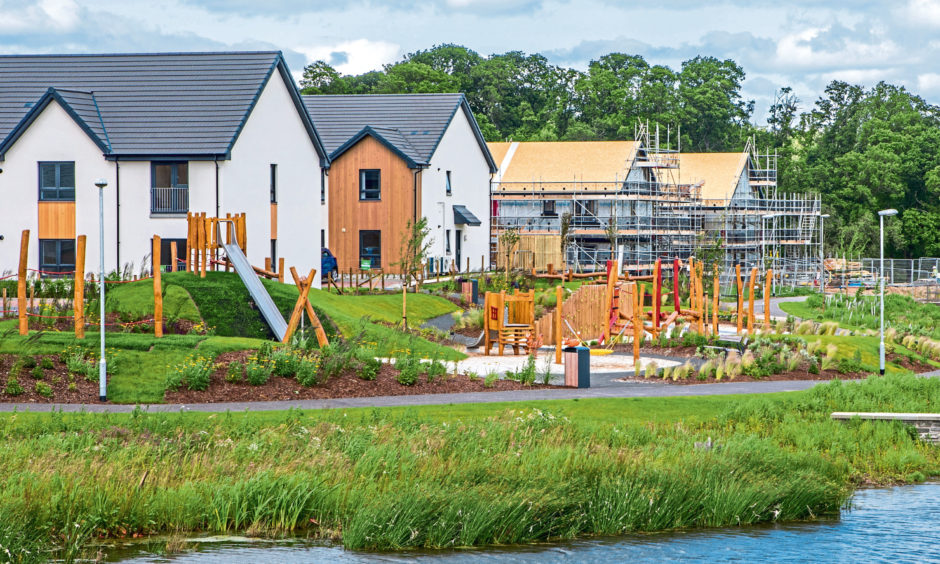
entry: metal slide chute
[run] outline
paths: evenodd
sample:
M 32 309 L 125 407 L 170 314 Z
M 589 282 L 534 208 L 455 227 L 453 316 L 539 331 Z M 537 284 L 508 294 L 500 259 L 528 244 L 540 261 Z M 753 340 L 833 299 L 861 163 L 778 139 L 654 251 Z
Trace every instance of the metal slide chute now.
M 228 260 L 233 266 L 273 333 L 279 341 L 283 341 L 288 329 L 287 323 L 271 297 L 266 290 L 237 242 L 236 235 L 231 243 L 221 243 L 221 236 L 217 239 L 224 250 Z M 227 220 L 219 220 L 220 224 Z

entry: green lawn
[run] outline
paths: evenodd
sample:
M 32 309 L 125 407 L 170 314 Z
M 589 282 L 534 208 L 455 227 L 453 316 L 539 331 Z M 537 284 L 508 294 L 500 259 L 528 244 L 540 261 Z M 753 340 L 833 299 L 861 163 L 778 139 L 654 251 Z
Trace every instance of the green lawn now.
M 216 335 L 168 335 L 161 339 L 154 338 L 152 334 L 107 333 L 107 348 L 115 350 L 108 393 L 109 400 L 119 403 L 157 403 L 162 401 L 167 368 L 180 364 L 193 353 L 214 357 L 223 352 L 257 348 L 271 335 L 258 311 L 249 306 L 250 296 L 234 273 L 209 273 L 205 280 L 181 271 L 164 275 L 163 280 L 166 293 L 165 314 L 195 321 L 203 319 Z M 397 322 L 401 316 L 401 295 L 334 295 L 318 290 L 311 290 L 310 299 L 332 339 L 339 333 L 348 338 L 363 333 L 363 340 L 383 356 L 391 356 L 395 350 L 411 349 L 419 355 L 450 360 L 465 358 L 463 353 L 372 321 Z M 71 332 L 44 332 L 22 337 L 16 333 L 17 320 L 0 321 L 0 353 L 58 354 L 76 343 L 97 351 L 99 339 L 98 332 L 86 332 L 86 338 L 80 344 Z M 136 317 L 152 316 L 153 299 L 151 280 L 108 287 L 108 310 Z M 408 296 L 409 320 L 413 327 L 428 319 L 457 310 L 455 305 L 440 297 L 418 294 Z M 297 287 L 264 280 L 266 287 L 285 316 L 289 316 L 298 295 Z

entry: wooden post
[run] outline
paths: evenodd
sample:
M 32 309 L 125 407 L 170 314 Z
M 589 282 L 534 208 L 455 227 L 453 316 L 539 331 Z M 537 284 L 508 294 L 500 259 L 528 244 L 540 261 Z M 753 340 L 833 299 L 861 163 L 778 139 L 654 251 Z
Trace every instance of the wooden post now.
M 673 264 L 673 299 L 675 312 L 681 312 L 681 305 L 679 293 L 679 279 L 680 263 L 679 259 L 674 259 Z
M 481 273 L 484 272 L 485 266 L 485 258 L 482 254 L 481 256 L 481 267 L 480 271 Z
M 554 330 L 556 343 L 555 360 L 555 364 L 562 364 L 562 358 L 563 337 L 562 328 L 562 311 L 564 291 L 563 288 L 563 284 L 556 287 L 556 309 L 554 319 Z M 486 313 L 484 310 L 484 316 Z
M 305 304 L 308 304 L 308 297 L 310 289 L 316 273 L 316 269 L 311 269 L 307 278 L 305 278 L 302 284 L 300 295 L 291 314 L 287 329 L 282 340 L 283 343 L 287 343 L 290 339 L 297 327 L 303 314 Z
M 28 310 L 31 312 L 36 312 L 35 301 L 35 292 L 36 284 L 29 284 L 29 306 Z
M 470 271 L 470 259 L 469 255 L 466 259 L 466 272 L 469 273 Z
M 402 297 L 402 318 L 403 328 L 407 330 L 407 284 L 404 279 L 402 285 L 402 290 L 403 294 Z
M 226 213 L 226 231 L 225 240 L 226 244 L 231 244 L 232 240 L 233 231 L 235 230 L 235 224 L 227 222 L 232 219 L 231 213 Z M 229 261 L 226 261 L 225 266 L 225 271 L 229 272 L 231 267 Z
M 177 242 L 172 240 L 170 244 L 171 260 L 171 269 L 170 267 L 171 272 L 177 272 L 178 253 Z
M 264 270 L 270 272 L 272 269 L 272 261 L 271 257 L 265 257 L 264 260 Z
M 707 320 L 707 311 L 704 287 L 704 263 L 700 262 L 695 266 L 697 291 L 699 318 L 699 330 L 702 335 L 706 334 Z
M 719 274 L 718 267 L 716 264 L 713 279 L 713 294 L 712 301 L 713 299 L 712 316 L 713 332 L 715 336 L 719 336 L 719 322 L 718 318 L 719 302 Z
M 661 259 L 657 259 L 654 266 L 653 282 L 652 293 L 653 309 L 652 313 L 653 317 L 652 321 L 653 333 L 654 336 L 658 336 L 660 319 L 661 297 Z
M 329 344 L 327 336 L 318 317 L 308 299 L 305 302 L 305 307 L 308 318 L 313 326 L 320 348 Z M 296 286 L 302 293 L 303 287 L 305 281 L 301 279 L 297 273 L 295 268 L 291 266 L 290 270 Z
M 154 336 L 160 339 L 163 335 L 163 303 L 161 279 L 161 241 L 160 237 L 155 235 L 153 238 L 153 248 L 152 252 L 153 262 L 153 282 L 154 304 Z
M 200 216 L 199 226 L 200 268 L 200 275 L 202 278 L 206 278 L 207 262 L 208 257 L 207 254 L 208 243 L 207 245 L 206 220 L 206 214 L 204 211 Z
M 773 270 L 768 268 L 764 286 L 764 329 L 769 332 L 771 327 L 770 314 L 770 304 L 771 286 L 773 278 Z
M 747 322 L 747 331 L 750 336 L 753 332 L 755 291 L 754 287 L 758 268 L 752 267 L 748 285 L 749 291 L 748 313 Z
M 192 272 L 192 259 L 195 243 L 193 231 L 194 224 L 193 221 L 193 216 L 192 212 L 187 212 L 187 243 L 186 247 L 187 251 L 187 258 L 185 266 L 187 272 Z
M 735 265 L 737 285 L 737 308 L 736 310 L 737 334 L 741 335 L 743 324 L 743 318 L 744 314 L 743 307 L 743 282 L 741 274 L 741 268 L 740 264 Z
M 86 244 L 86 235 L 78 235 L 76 242 L 76 260 L 73 289 L 74 288 L 73 305 L 74 330 L 76 339 L 84 339 L 84 276 L 85 272 L 84 268 Z
M 633 359 L 635 372 L 638 368 L 640 355 L 640 342 L 642 338 L 642 322 L 639 313 L 640 308 L 639 299 L 639 292 L 640 288 L 638 283 L 635 283 L 633 289 L 633 330 L 634 335 L 633 346 Z M 616 275 L 616 269 L 613 274 Z
M 18 305 L 19 327 L 19 334 L 24 336 L 28 334 L 28 326 L 26 292 L 26 282 L 29 236 L 29 230 L 22 230 L 21 241 L 20 256 L 18 274 Z
M 285 268 L 285 259 L 281 256 L 278 260 L 278 281 L 283 284 L 285 280 L 285 276 L 284 272 Z
M 605 344 L 609 346 L 610 334 L 610 311 L 614 306 L 613 302 L 615 293 L 614 290 L 618 278 L 617 271 L 617 260 L 611 261 L 611 268 L 608 274 L 607 286 L 605 296 L 607 307 L 607 313 L 604 317 L 602 332 Z

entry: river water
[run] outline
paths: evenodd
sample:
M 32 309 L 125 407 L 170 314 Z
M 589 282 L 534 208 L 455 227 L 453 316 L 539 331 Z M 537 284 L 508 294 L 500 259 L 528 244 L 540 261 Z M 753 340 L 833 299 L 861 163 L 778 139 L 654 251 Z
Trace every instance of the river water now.
M 195 539 L 198 549 L 167 557 L 149 553 L 141 546 L 112 552 L 112 558 L 124 563 L 164 562 L 197 564 L 278 562 L 283 563 L 336 562 L 341 564 L 419 562 L 441 564 L 486 562 L 534 563 L 569 562 L 656 562 L 677 560 L 771 562 L 821 561 L 826 562 L 940 562 L 940 482 L 919 485 L 857 491 L 848 509 L 837 518 L 807 523 L 686 531 L 517 547 L 437 552 L 366 553 L 346 551 L 340 547 L 296 541 L 269 541 L 228 537 Z

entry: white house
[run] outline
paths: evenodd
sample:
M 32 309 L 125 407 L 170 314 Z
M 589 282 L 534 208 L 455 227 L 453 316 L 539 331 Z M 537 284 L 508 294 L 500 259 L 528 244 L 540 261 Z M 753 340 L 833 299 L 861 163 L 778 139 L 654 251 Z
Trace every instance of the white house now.
M 490 174 L 496 171 L 496 166 L 463 94 L 401 94 L 397 95 L 319 95 L 302 97 L 330 156 L 329 233 L 324 242 L 337 257 L 340 270 L 359 267 L 364 262 L 394 273 L 408 221 L 427 217 L 431 240 L 430 256 L 447 269 L 455 262 L 461 270 L 489 265 Z
M 104 178 L 105 269 L 149 270 L 153 235 L 163 238 L 162 264 L 169 264 L 169 243 L 176 240 L 181 258 L 186 256 L 186 212 L 205 212 L 212 217 L 245 212 L 247 220 L 247 255 L 251 264 L 262 265 L 266 256 L 303 269 L 320 267 L 320 253 L 314 241 L 326 222 L 325 205 L 321 200 L 328 158 L 280 52 L 234 52 L 226 53 L 0 56 L 0 271 L 17 269 L 21 230 L 30 229 L 29 268 L 48 272 L 74 270 L 76 235 L 87 235 L 86 271 L 96 272 L 99 258 L 98 178 Z

